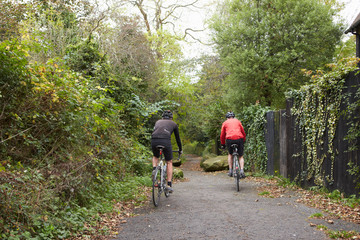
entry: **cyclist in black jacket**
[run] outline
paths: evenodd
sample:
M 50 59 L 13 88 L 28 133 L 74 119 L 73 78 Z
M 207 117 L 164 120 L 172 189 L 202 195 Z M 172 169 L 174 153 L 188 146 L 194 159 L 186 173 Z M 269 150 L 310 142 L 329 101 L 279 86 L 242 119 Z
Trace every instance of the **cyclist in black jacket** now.
M 158 163 L 159 159 L 159 149 L 155 146 L 161 145 L 165 147 L 163 151 L 164 155 L 167 165 L 167 180 L 168 184 L 167 189 L 171 194 L 173 192 L 172 185 L 172 176 L 173 172 L 172 157 L 173 159 L 171 140 L 171 134 L 174 132 L 176 140 L 180 153 L 182 152 L 182 147 L 177 124 L 172 120 L 173 116 L 172 112 L 169 109 L 163 112 L 162 118 L 155 123 L 154 130 L 152 134 L 151 143 L 153 154 L 153 159 L 152 161 L 153 165 L 153 169 L 155 169 Z

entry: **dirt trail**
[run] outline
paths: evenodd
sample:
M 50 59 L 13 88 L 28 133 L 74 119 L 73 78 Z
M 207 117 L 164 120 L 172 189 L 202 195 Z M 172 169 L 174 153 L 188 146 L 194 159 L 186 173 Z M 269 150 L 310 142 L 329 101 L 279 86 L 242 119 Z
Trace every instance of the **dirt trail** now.
M 201 172 L 199 166 L 200 158 L 188 155 L 187 161 L 182 167 L 186 180 L 174 184 L 174 193 L 168 198 L 162 195 L 159 207 L 155 208 L 151 202 L 146 206 L 138 210 L 138 215 L 128 219 L 127 224 L 122 224 L 118 235 L 115 239 L 202 239 L 242 239 L 246 240 L 261 239 L 328 239 L 324 233 L 311 226 L 308 216 L 322 211 L 296 203 L 297 195 L 290 195 L 279 198 L 266 198 L 259 196 L 256 188 L 262 184 L 246 179 L 240 182 L 241 187 L 240 192 L 236 192 L 233 178 L 229 178 L 225 172 L 209 173 Z M 347 227 L 358 227 L 358 225 L 352 226 Z

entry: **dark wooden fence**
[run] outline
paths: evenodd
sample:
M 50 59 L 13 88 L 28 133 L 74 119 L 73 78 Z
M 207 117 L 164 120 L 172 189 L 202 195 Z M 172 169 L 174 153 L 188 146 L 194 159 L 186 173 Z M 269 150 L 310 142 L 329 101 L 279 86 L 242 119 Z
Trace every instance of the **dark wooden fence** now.
M 279 174 L 306 187 L 314 186 L 314 179 L 307 179 L 303 177 L 306 173 L 306 150 L 302 143 L 302 138 L 298 125 L 297 127 L 295 116 L 292 116 L 290 110 L 293 104 L 292 99 L 288 99 L 286 110 L 272 111 L 267 113 L 267 124 L 265 128 L 265 137 L 268 157 L 267 168 L 267 174 Z M 353 194 L 359 195 L 360 189 L 356 188 L 356 181 L 360 181 L 359 174 L 351 175 L 348 170 L 351 168 L 347 165 L 350 161 L 360 168 L 360 148 L 353 151 L 348 151 L 349 147 L 349 143 L 345 138 L 349 129 L 349 122 L 347 115 L 341 114 L 337 125 L 333 147 L 335 155 L 334 167 L 332 172 L 332 160 L 327 153 L 322 166 L 322 170 L 325 176 L 333 174 L 334 183 L 325 181 L 325 186 L 330 190 L 338 189 L 348 195 Z M 360 74 L 356 75 L 352 73 L 347 77 L 343 94 L 349 96 L 349 101 L 343 101 L 340 106 L 340 112 L 345 111 L 349 103 L 356 101 L 355 93 L 360 86 Z M 360 112 L 358 108 L 349 119 L 355 118 L 359 120 Z M 326 148 L 323 149 L 319 147 L 319 155 L 328 152 Z M 327 147 L 327 133 L 325 133 L 324 142 Z M 360 145 L 360 137 L 357 138 L 357 144 Z

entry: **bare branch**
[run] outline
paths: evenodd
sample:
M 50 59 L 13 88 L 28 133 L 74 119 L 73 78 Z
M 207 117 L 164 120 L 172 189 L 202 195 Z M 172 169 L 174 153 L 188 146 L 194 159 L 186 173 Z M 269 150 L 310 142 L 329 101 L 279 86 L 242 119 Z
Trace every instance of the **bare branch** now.
M 185 8 L 191 6 L 198 8 L 195 4 L 198 2 L 199 2 L 199 0 L 195 0 L 194 2 L 187 4 L 183 5 L 175 4 L 169 5 L 168 7 L 164 7 L 164 9 L 169 9 L 174 8 L 172 9 L 181 8 Z
M 92 41 L 91 40 L 92 34 L 100 25 L 100 22 L 104 19 L 106 19 L 104 18 L 106 17 L 104 13 L 103 16 L 98 19 L 95 27 L 91 30 L 89 35 L 88 42 Z
M 164 22 L 161 24 L 165 25 L 169 24 L 172 25 L 173 31 L 174 32 L 176 32 L 176 28 L 175 30 L 176 27 L 174 23 L 172 22 Z
M 162 7 L 165 9 L 169 9 L 171 10 L 167 11 L 165 15 L 160 21 L 163 22 L 174 13 L 176 9 L 181 8 L 186 8 L 191 6 L 196 7 L 195 4 L 200 0 L 196 0 L 193 2 L 188 4 L 182 5 L 174 4 L 170 5 L 167 7 Z
M 20 132 L 19 133 L 7 138 L 7 139 L 4 140 L 0 142 L 1 143 L 2 143 L 11 139 L 29 130 L 33 128 L 35 126 L 33 126 L 29 128 Z
M 209 46 L 211 46 L 215 44 L 213 43 L 206 43 L 195 37 L 190 33 L 190 31 L 195 32 L 201 32 L 205 30 L 194 30 L 190 28 L 186 28 L 188 29 L 185 29 L 185 33 L 183 38 L 185 39 L 187 35 L 188 36 L 189 36 L 196 41 L 197 41 L 202 44 Z
M 89 43 L 91 40 L 91 38 L 93 33 L 100 25 L 101 21 L 105 19 L 106 17 L 106 13 L 110 12 L 110 8 L 111 9 L 107 1 L 105 1 L 105 5 L 107 6 L 107 9 L 103 11 L 100 12 L 100 15 L 98 19 L 93 19 L 96 21 L 96 25 L 92 28 L 89 34 L 88 41 Z M 100 9 L 99 3 L 100 2 L 96 1 L 95 2 L 96 9 Z
M 143 0 L 139 0 L 141 1 L 136 1 L 131 4 L 133 4 L 138 7 L 138 8 L 142 15 L 146 26 L 146 29 L 149 35 L 151 35 L 151 30 L 150 25 L 148 20 L 148 16 L 144 9 L 142 3 L 143 5 Z
M 0 115 L 0 119 L 1 119 L 4 113 L 5 109 L 5 108 L 7 104 L 5 103 L 3 107 L 2 111 Z

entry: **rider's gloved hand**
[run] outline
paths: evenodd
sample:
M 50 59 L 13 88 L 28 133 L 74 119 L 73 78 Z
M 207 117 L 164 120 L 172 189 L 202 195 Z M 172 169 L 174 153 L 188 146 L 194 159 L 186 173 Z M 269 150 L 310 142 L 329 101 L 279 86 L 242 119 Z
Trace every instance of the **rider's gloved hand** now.
M 221 149 L 225 149 L 225 145 L 223 143 L 221 146 Z

